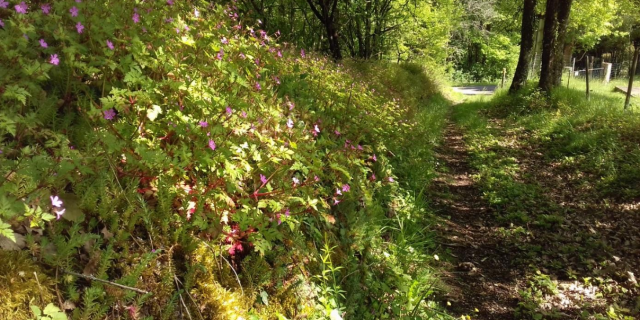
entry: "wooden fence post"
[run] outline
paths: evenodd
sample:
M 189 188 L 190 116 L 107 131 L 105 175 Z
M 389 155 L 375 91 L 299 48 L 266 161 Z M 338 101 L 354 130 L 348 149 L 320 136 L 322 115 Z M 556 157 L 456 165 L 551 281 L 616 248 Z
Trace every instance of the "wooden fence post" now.
M 590 58 L 587 54 L 586 59 L 586 97 L 587 101 L 590 101 L 590 92 L 589 79 L 590 81 L 589 72 L 590 62 Z
M 630 67 L 628 87 L 626 96 L 625 101 L 624 110 L 628 110 L 628 109 L 630 102 L 631 95 L 633 87 L 633 82 L 637 67 L 639 58 L 640 51 L 640 47 L 637 43 L 636 45 L 635 52 L 634 53 L 632 62 Z

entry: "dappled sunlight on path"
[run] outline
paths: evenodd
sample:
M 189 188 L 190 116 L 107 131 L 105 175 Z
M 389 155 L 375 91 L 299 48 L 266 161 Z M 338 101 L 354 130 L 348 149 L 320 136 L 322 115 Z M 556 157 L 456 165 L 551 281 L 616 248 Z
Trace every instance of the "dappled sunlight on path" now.
M 448 270 L 445 280 L 451 290 L 444 298 L 453 314 L 479 319 L 637 319 L 620 315 L 637 315 L 640 309 L 639 286 L 636 279 L 640 265 L 640 211 L 638 207 L 637 182 L 625 167 L 615 167 L 615 179 L 605 180 L 602 170 L 595 166 L 614 166 L 615 152 L 636 152 L 616 140 L 606 142 L 617 147 L 601 154 L 594 144 L 585 143 L 600 133 L 596 122 L 553 129 L 555 121 L 568 121 L 555 115 L 544 118 L 539 114 L 504 117 L 484 102 L 469 102 L 452 107 L 455 124 L 448 125 L 442 145 L 438 151 L 439 175 L 430 191 L 430 197 L 442 220 L 438 230 L 442 247 L 449 251 Z M 579 142 L 588 146 L 575 152 Z M 611 139 L 618 136 L 609 133 Z
M 516 280 L 522 276 L 522 271 L 512 268 L 512 253 L 495 234 L 497 226 L 493 224 L 491 210 L 483 200 L 479 191 L 472 178 L 468 162 L 468 155 L 461 130 L 450 123 L 446 129 L 444 141 L 438 153 L 438 159 L 440 163 L 439 174 L 431 191 L 435 206 L 439 211 L 439 215 L 445 219 L 440 227 L 441 245 L 447 249 L 451 258 L 450 271 L 445 274 L 445 280 L 451 292 L 445 298 L 450 304 L 452 313 L 458 315 L 471 315 L 473 319 L 507 319 L 512 317 L 517 303 Z

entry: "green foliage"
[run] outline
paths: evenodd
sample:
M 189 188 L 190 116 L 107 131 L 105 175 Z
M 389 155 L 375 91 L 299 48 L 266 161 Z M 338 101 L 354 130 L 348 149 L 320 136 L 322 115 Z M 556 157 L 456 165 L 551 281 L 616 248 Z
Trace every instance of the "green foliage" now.
M 66 314 L 57 307 L 50 303 L 42 311 L 39 307 L 32 305 L 31 309 L 35 316 L 35 320 L 67 320 Z
M 592 48 L 604 37 L 613 33 L 618 26 L 623 22 L 619 13 L 626 4 L 617 0 L 583 0 L 575 2 L 572 6 L 571 18 L 569 21 L 568 31 L 569 35 L 582 49 L 587 50 Z
M 196 3 L 134 2 L 119 0 L 96 2 L 55 1 L 48 15 L 30 2 L 27 15 L 8 10 L 0 36 L 0 63 L 5 67 L 0 78 L 0 167 L 7 168 L 0 182 L 0 232 L 8 237 L 19 231 L 27 237 L 28 248 L 39 262 L 52 269 L 74 271 L 154 293 L 144 295 L 71 276 L 61 277 L 64 298 L 78 306 L 69 312 L 72 319 L 96 319 L 116 311 L 122 317 L 170 318 L 185 308 L 219 316 L 294 317 L 303 313 L 323 318 L 327 312 L 314 312 L 316 305 L 327 303 L 350 314 L 364 313 L 393 318 L 409 314 L 426 315 L 437 307 L 428 299 L 435 276 L 425 267 L 431 243 L 420 236 L 426 235 L 427 211 L 417 202 L 413 186 L 423 184 L 408 178 L 415 175 L 424 182 L 430 177 L 410 172 L 428 159 L 447 105 L 443 98 L 429 99 L 439 91 L 418 66 L 376 66 L 393 77 L 388 84 L 355 64 L 344 66 L 272 41 L 272 36 L 239 23 L 232 7 L 200 6 Z M 206 260 L 202 247 L 206 240 L 234 271 L 221 267 L 222 260 Z M 416 136 L 424 137 L 423 151 L 410 151 Z M 293 296 L 301 292 L 306 293 L 306 306 Z M 395 181 L 407 177 L 406 190 Z M 361 268 L 361 258 L 373 269 Z M 369 298 L 384 295 L 383 302 Z M 74 6 L 81 14 L 73 16 Z

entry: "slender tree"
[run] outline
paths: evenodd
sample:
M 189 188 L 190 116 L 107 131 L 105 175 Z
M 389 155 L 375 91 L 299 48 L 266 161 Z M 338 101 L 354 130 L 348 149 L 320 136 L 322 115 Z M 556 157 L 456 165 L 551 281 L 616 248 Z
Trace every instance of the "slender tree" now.
M 639 61 L 640 49 L 640 40 L 633 43 L 635 48 L 630 67 L 628 85 L 626 97 L 625 99 L 624 110 L 628 109 L 630 103 L 630 99 L 632 94 L 634 77 L 636 72 Z
M 560 85 L 563 66 L 563 53 L 565 38 L 571 7 L 573 0 L 547 0 L 543 33 L 543 40 L 542 65 L 539 86 L 543 91 L 550 92 L 552 88 L 556 87 Z
M 535 8 L 538 0 L 524 0 L 521 33 L 521 40 L 519 60 L 509 92 L 514 93 L 523 87 L 526 83 L 534 42 L 534 38 L 536 19 Z

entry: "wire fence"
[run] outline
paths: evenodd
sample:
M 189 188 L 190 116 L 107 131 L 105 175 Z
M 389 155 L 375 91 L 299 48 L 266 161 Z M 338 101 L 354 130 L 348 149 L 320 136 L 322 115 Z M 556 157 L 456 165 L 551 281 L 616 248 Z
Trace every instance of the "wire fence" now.
M 581 79 L 585 79 L 587 69 L 586 56 L 582 56 L 580 57 L 572 57 L 569 61 L 565 61 L 564 75 L 570 75 L 575 78 Z M 623 62 L 615 62 L 611 64 L 611 71 L 609 80 L 629 80 L 630 65 L 630 61 L 625 61 Z M 589 69 L 591 79 L 605 80 L 606 74 L 606 68 L 604 59 L 600 58 L 594 58 Z M 537 79 L 540 75 L 542 61 L 540 52 L 534 55 L 534 56 L 530 64 L 529 79 Z M 640 66 L 636 71 L 636 79 L 640 74 Z

